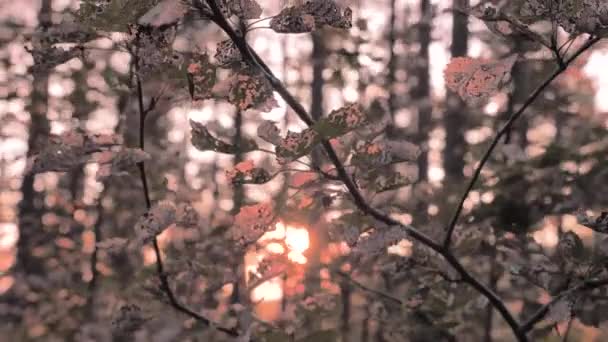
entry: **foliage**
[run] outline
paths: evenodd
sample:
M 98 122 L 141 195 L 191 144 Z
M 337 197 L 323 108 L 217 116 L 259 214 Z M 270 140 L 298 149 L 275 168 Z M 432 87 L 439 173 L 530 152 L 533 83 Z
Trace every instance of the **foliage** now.
M 574 214 L 579 224 L 598 234 L 608 234 L 608 213 L 591 214 L 605 206 L 605 126 L 581 118 L 572 107 L 581 103 L 580 59 L 608 33 L 608 5 L 598 0 L 568 1 L 513 1 L 498 8 L 489 1 L 456 10 L 483 20 L 493 33 L 511 41 L 523 37 L 536 45 L 531 49 L 517 42 L 492 58 L 453 57 L 444 69 L 445 86 L 467 103 L 472 125 L 495 127 L 496 116 L 476 115 L 475 109 L 508 98 L 504 124 L 483 149 L 472 143 L 467 159 L 470 180 L 446 179 L 442 187 L 432 186 L 416 168 L 431 159 L 430 143 L 397 128 L 398 119 L 393 89 L 387 110 L 382 104 L 385 91 L 374 91 L 380 98 L 364 99 L 363 86 L 356 102 L 343 101 L 327 114 L 309 113 L 248 42 L 259 22 L 267 21 L 272 34 L 312 33 L 316 39 L 328 37 L 342 50 L 330 52 L 326 60 L 360 69 L 361 51 L 349 52 L 351 42 L 361 43 L 364 36 L 351 38 L 349 29 L 365 30 L 365 22 L 353 17 L 353 10 L 332 0 L 294 1 L 267 18 L 268 10 L 254 0 L 83 0 L 75 14 L 79 29 L 52 24 L 30 36 L 32 64 L 28 71 L 35 81 L 56 74 L 73 59 L 91 63 L 95 39 L 111 37 L 112 49 L 129 56 L 129 68 L 119 77 L 109 69 L 87 80 L 102 89 L 113 80 L 118 84 L 111 95 L 127 98 L 116 134 L 98 134 L 79 128 L 51 135 L 43 145 L 31 138 L 25 174 L 32 186 L 24 201 L 49 186 L 36 173 L 78 174 L 82 184 L 92 169 L 96 186 L 82 186 L 82 199 L 48 214 L 32 211 L 56 230 L 49 249 L 34 244 L 31 250 L 55 264 L 63 263 L 63 255 L 87 248 L 70 244 L 65 228 L 78 223 L 82 239 L 92 236 L 88 289 L 68 287 L 77 274 L 56 275 L 44 300 L 54 300 L 52 292 L 72 303 L 61 316 L 44 305 L 39 311 L 48 315 L 32 325 L 50 327 L 68 316 L 74 340 L 150 340 L 158 328 L 160 340 L 198 340 L 229 337 L 242 341 L 348 341 L 348 328 L 330 320 L 327 326 L 314 323 L 322 317 L 339 317 L 348 323 L 352 297 L 361 301 L 366 322 L 374 320 L 379 339 L 443 340 L 491 338 L 509 328 L 509 338 L 524 341 L 551 333 L 551 329 L 577 318 L 582 324 L 598 326 L 604 322 L 608 281 L 606 237 L 592 247 L 582 230 L 562 231 L 562 222 Z M 211 119 L 191 120 L 189 145 L 216 158 L 210 165 L 197 164 L 183 155 L 186 145 L 171 144 L 179 134 L 167 128 L 169 109 L 176 104 L 183 107 L 214 106 Z M 558 137 L 533 157 L 516 143 L 501 145 L 522 120 L 534 123 L 533 116 L 521 117 L 531 110 L 544 120 L 554 110 Z M 269 323 L 256 315 L 254 298 L 258 287 L 280 278 L 286 284 L 281 318 Z M 185 50 L 177 48 L 179 37 L 190 30 L 212 35 L 197 24 L 221 29 L 221 36 Z M 518 74 L 525 63 L 537 63 L 544 82 L 520 99 L 523 87 Z M 278 96 L 305 125 L 299 128 L 264 119 L 279 107 Z M 555 245 L 547 249 L 535 239 L 537 230 L 553 218 L 559 224 Z M 22 285 L 10 290 L 29 301 L 28 292 L 44 283 L 44 271 L 29 277 L 26 265 Z M 301 237 L 287 233 L 292 224 L 309 227 L 308 251 L 297 251 Z M 67 202 L 61 194 L 48 194 L 38 206 Z M 81 326 L 75 320 L 86 310 L 86 320 L 95 321 L 95 313 L 107 319 Z M 236 113 L 228 129 L 220 116 L 228 107 Z M 116 297 L 112 307 L 101 307 L 102 292 Z M 551 59 L 533 60 L 527 50 L 544 52 Z M 254 271 L 245 262 L 247 253 L 257 253 Z M 211 201 L 216 205 L 205 213 L 194 204 Z M 75 259 L 62 268 L 82 268 L 82 260 Z M 261 196 L 245 196 L 249 189 L 260 189 Z M 257 138 L 243 128 L 253 122 Z M 430 103 L 412 103 L 412 107 L 438 106 Z M 226 192 L 233 196 L 226 211 Z M 500 324 L 488 313 L 498 312 Z M 32 114 L 31 128 L 38 123 Z

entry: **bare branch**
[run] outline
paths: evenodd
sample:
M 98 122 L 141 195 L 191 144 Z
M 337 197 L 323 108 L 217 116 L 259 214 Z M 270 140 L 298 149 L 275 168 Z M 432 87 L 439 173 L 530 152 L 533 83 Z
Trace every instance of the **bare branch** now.
M 157 275 L 160 282 L 161 289 L 168 298 L 172 307 L 203 324 L 212 327 L 233 337 L 238 337 L 240 332 L 235 328 L 225 328 L 211 321 L 202 315 L 194 311 L 178 301 L 170 286 L 169 280 L 164 268 L 160 247 L 156 235 L 153 240 L 153 244 L 156 260 Z M 138 70 L 138 63 L 139 61 L 137 52 L 133 54 L 138 102 L 138 107 L 140 116 L 139 129 L 139 147 L 143 152 L 145 147 L 145 121 L 146 115 L 154 108 L 155 100 L 150 105 L 148 109 L 144 107 L 142 82 Z M 140 178 L 142 183 L 145 202 L 148 210 L 151 208 L 151 202 L 149 189 L 147 181 L 145 165 L 142 161 L 138 166 L 140 173 Z
M 543 320 L 548 313 L 550 309 L 550 307 L 556 303 L 563 298 L 567 296 L 576 292 L 589 291 L 605 286 L 608 286 L 608 279 L 601 279 L 597 280 L 584 281 L 580 284 L 562 292 L 558 295 L 554 297 L 551 301 L 543 306 L 539 309 L 527 320 L 521 324 L 520 331 L 525 334 L 526 333 L 533 329 L 536 324 Z
M 463 208 L 464 203 L 479 178 L 484 167 L 501 139 L 510 129 L 514 123 L 525 111 L 549 86 L 556 78 L 564 72 L 571 63 L 601 39 L 593 36 L 590 39 L 574 53 L 572 57 L 564 61 L 564 65 L 557 68 L 529 97 L 518 111 L 514 113 L 504 125 L 496 134 L 477 166 L 469 183 L 462 196 L 446 229 L 446 235 L 443 244 L 443 248 L 449 249 L 453 233 Z

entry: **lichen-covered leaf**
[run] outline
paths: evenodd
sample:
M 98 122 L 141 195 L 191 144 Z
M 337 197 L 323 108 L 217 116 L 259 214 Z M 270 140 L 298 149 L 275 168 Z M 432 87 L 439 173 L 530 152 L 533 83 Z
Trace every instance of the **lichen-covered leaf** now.
M 240 52 L 234 43 L 232 39 L 228 39 L 222 41 L 217 44 L 216 53 L 214 56 L 219 66 L 223 68 L 229 68 L 233 65 L 242 62 L 242 57 Z
M 511 70 L 517 59 L 516 54 L 505 59 L 497 61 L 491 61 L 466 57 L 457 57 L 452 59 L 444 72 L 445 81 L 448 88 L 453 91 L 459 94 L 465 101 L 484 100 L 497 93 L 508 85 L 511 79 Z
M 216 82 L 217 72 L 216 66 L 211 63 L 207 54 L 203 53 L 196 56 L 188 67 L 187 71 L 189 84 L 189 89 L 191 97 L 194 101 L 199 101 L 212 98 L 214 97 L 213 88 Z
M 270 174 L 264 169 L 255 167 L 253 160 L 246 160 L 235 165 L 234 169 L 226 171 L 226 176 L 229 181 L 233 184 L 263 184 L 267 182 L 272 178 Z
M 150 242 L 158 235 L 175 223 L 176 223 L 176 216 L 177 210 L 174 204 L 168 201 L 160 201 L 153 206 L 150 210 L 140 217 L 135 226 L 135 230 L 138 243 L 145 244 Z
M 233 240 L 242 245 L 247 245 L 258 240 L 266 232 L 274 229 L 275 215 L 273 207 L 271 203 L 259 203 L 253 205 L 243 206 L 235 217 L 234 225 L 230 231 L 232 240 Z
M 312 15 L 304 13 L 302 9 L 297 7 L 287 7 L 270 20 L 270 26 L 275 32 L 280 33 L 294 34 L 312 32 L 315 28 L 315 19 Z
M 229 101 L 243 111 L 253 109 L 263 112 L 267 112 L 279 106 L 274 96 L 273 87 L 263 74 L 254 71 L 250 68 L 246 68 L 241 70 L 234 76 L 228 99 Z
M 235 15 L 244 20 L 257 19 L 261 17 L 262 11 L 261 7 L 256 0 L 228 0 L 227 5 L 234 16 Z

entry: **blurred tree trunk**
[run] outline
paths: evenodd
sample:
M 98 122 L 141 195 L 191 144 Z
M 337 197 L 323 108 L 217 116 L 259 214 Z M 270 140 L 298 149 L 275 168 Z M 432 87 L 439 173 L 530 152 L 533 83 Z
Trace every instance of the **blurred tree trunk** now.
M 323 74 L 326 64 L 327 51 L 326 51 L 323 32 L 314 31 L 312 35 L 313 48 L 311 57 L 313 65 L 313 77 L 311 87 L 311 105 L 310 109 L 311 115 L 314 121 L 319 120 L 323 115 L 324 105 L 324 100 L 323 91 L 325 83 Z M 309 249 L 307 253 L 308 260 L 307 265 L 308 275 L 307 273 L 306 289 L 307 293 L 316 293 L 320 286 L 319 274 L 320 260 L 320 254 L 324 244 L 321 234 L 317 218 L 310 218 L 311 226 L 309 230 Z M 311 154 L 313 168 L 322 168 L 322 156 L 320 148 L 315 148 Z
M 17 256 L 15 270 L 29 274 L 44 274 L 43 260 L 36 256 L 34 250 L 39 243 L 48 243 L 44 232 L 42 218 L 44 211 L 44 193 L 36 191 L 34 185 L 36 176 L 32 174 L 26 174 L 23 179 L 21 187 L 22 198 L 18 208 L 19 232 L 19 239 L 17 243 Z M 47 116 L 48 106 L 48 86 L 49 78 L 48 74 L 42 74 L 34 73 L 33 78 L 29 109 L 30 115 L 30 123 L 28 141 L 28 157 L 32 155 L 39 144 L 49 137 L 50 127 Z M 44 28 L 51 24 L 50 19 L 52 0 L 42 0 L 38 17 L 40 26 Z
M 433 15 L 431 5 L 429 0 L 420 0 L 420 20 L 418 26 L 419 55 L 416 61 L 415 71 L 416 79 L 416 86 L 413 90 L 412 97 L 417 106 L 418 118 L 417 136 L 416 143 L 423 147 L 422 152 L 418 160 L 419 178 L 420 181 L 426 181 L 428 177 L 428 133 L 431 129 L 432 111 L 429 65 L 429 49 L 431 41 L 432 23 Z
M 243 296 L 242 292 L 246 289 L 246 276 L 244 271 L 242 272 L 238 272 L 238 279 L 233 284 L 233 290 L 230 299 L 230 304 L 240 303 L 248 298 L 242 298 Z M 233 205 L 231 214 L 234 215 L 238 214 L 244 202 L 245 192 L 243 184 L 233 184 Z M 234 124 L 235 130 L 235 134 L 233 138 L 233 145 L 240 146 L 242 139 L 242 128 L 243 120 L 242 111 L 237 109 L 235 113 Z M 239 148 L 234 155 L 233 162 L 234 166 L 243 161 L 243 154 Z M 244 261 L 244 253 L 240 259 Z
M 466 104 L 454 93 L 448 90 L 446 101 L 446 110 L 444 122 L 446 133 L 446 140 L 444 152 L 444 168 L 447 180 L 463 180 L 464 158 L 466 147 L 464 136 L 466 126 Z M 453 18 L 452 38 L 451 53 L 452 57 L 466 56 L 468 51 L 468 43 L 469 33 L 467 16 L 457 11 L 453 11 Z M 469 0 L 453 0 L 453 8 L 468 8 Z
M 396 51 L 396 42 L 397 38 L 396 25 L 396 0 L 390 0 L 389 28 L 387 38 L 389 57 L 387 68 L 386 87 L 389 93 L 388 102 L 389 112 L 391 116 L 391 125 L 388 126 L 386 133 L 388 138 L 392 138 L 396 135 L 394 121 L 395 123 L 395 117 L 398 107 L 395 91 L 396 84 L 396 75 L 398 63 Z

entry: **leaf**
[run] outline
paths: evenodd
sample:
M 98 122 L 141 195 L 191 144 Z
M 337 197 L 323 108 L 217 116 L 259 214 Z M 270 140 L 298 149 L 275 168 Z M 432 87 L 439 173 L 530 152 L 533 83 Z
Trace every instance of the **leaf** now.
M 265 120 L 257 127 L 257 134 L 261 139 L 274 145 L 278 145 L 281 141 L 280 130 L 276 126 L 275 122 L 267 120 Z
M 203 124 L 190 120 L 191 130 L 191 141 L 194 147 L 201 151 L 213 151 L 221 153 L 232 154 L 239 152 L 246 153 L 257 149 L 257 144 L 252 139 L 242 139 L 241 144 L 237 146 L 229 144 L 218 139 L 211 135 L 211 134 Z
M 334 0 L 307 0 L 302 6 L 303 11 L 308 14 L 314 16 L 315 20 L 316 26 L 321 27 L 325 25 L 343 29 L 348 29 L 352 27 L 352 10 L 346 6 L 343 13 L 341 13 L 340 9 Z
M 234 169 L 226 171 L 226 176 L 229 181 L 233 184 L 263 184 L 268 182 L 272 177 L 265 169 L 261 168 L 257 168 L 254 166 L 254 162 L 250 160 L 246 160 L 235 165 Z
M 412 184 L 416 181 L 418 177 L 410 174 L 406 175 L 399 172 L 393 171 L 386 174 L 382 173 L 374 177 L 372 184 L 372 189 L 377 193 L 395 190 Z
M 319 143 L 322 139 L 320 135 L 312 128 L 308 128 L 301 132 L 296 132 L 288 131 L 287 135 L 276 148 L 276 153 L 279 164 L 285 164 L 290 162 L 310 153 L 315 145 Z
M 145 244 L 150 242 L 158 235 L 175 223 L 176 223 L 176 219 L 177 209 L 173 203 L 166 201 L 160 201 L 153 206 L 149 211 L 142 215 L 136 224 L 135 228 L 137 239 L 140 244 Z
M 584 253 L 584 246 L 582 241 L 579 236 L 575 233 L 571 231 L 567 231 L 561 236 L 557 246 L 557 250 L 561 258 L 567 261 L 573 261 L 582 257 Z
M 100 166 L 96 174 L 96 179 L 100 181 L 112 175 L 121 175 L 137 164 L 150 159 L 150 155 L 140 149 L 123 148 L 117 151 L 105 152 L 100 156 L 96 156 L 92 159 L 98 162 Z
M 386 251 L 387 248 L 398 243 L 402 240 L 407 239 L 409 234 L 403 227 L 397 226 L 393 226 L 374 230 L 368 235 L 360 238 L 353 249 L 353 253 L 368 255 L 381 253 Z
M 486 99 L 495 94 L 505 87 L 511 80 L 510 72 L 517 59 L 516 54 L 505 59 L 497 61 L 490 61 L 482 59 L 476 59 L 465 57 L 457 57 L 452 59 L 444 72 L 444 75 L 447 87 L 451 90 L 458 93 L 465 101 L 470 101 L 478 99 Z
M 136 23 L 139 18 L 158 4 L 162 0 L 81 0 L 79 9 L 76 14 L 78 19 L 87 26 L 91 27 L 97 31 L 116 32 L 127 32 L 131 24 Z
M 44 147 L 40 152 L 28 158 L 28 164 L 26 168 L 26 173 L 42 173 L 51 171 L 60 172 L 66 172 L 78 167 L 90 161 L 94 153 L 103 151 L 122 143 L 122 139 L 114 135 L 88 135 L 77 132 L 67 132 L 61 135 L 51 135 L 49 138 L 49 144 Z
M 191 97 L 194 101 L 198 101 L 212 98 L 214 97 L 213 88 L 216 82 L 217 77 L 216 76 L 217 70 L 216 66 L 211 63 L 207 54 L 203 53 L 196 56 L 194 61 L 188 67 L 187 72 L 189 84 L 189 89 Z
M 142 25 L 146 25 L 154 27 L 158 27 L 175 24 L 185 15 L 189 8 L 187 4 L 182 0 L 163 0 L 139 18 L 138 24 Z
M 522 15 L 527 16 L 531 16 L 556 22 L 567 32 L 573 34 L 587 33 L 594 34 L 601 36 L 608 34 L 608 5 L 605 1 L 591 0 L 530 0 L 525 2 L 522 8 Z
M 254 109 L 263 112 L 267 112 L 279 106 L 275 98 L 274 99 L 273 87 L 263 74 L 254 71 L 250 68 L 243 69 L 234 77 L 228 98 L 229 102 L 235 105 L 241 110 L 245 111 L 250 109 Z
M 138 46 L 138 62 L 140 74 L 147 75 L 158 72 L 165 69 L 167 65 L 174 65 L 180 68 L 183 60 L 180 54 L 173 51 L 172 46 L 177 32 L 175 28 L 136 27 L 131 37 L 131 42 Z
M 298 172 L 293 174 L 290 179 L 290 182 L 289 186 L 295 188 L 301 188 L 314 182 L 318 180 L 319 178 L 318 174 L 314 172 L 302 171 L 304 172 Z
M 343 135 L 367 123 L 366 116 L 362 113 L 358 104 L 348 104 L 343 107 L 333 111 L 326 117 L 317 121 L 313 127 L 306 129 L 299 133 L 288 131 L 287 135 L 276 148 L 277 157 L 280 164 L 284 164 L 290 162 L 310 153 L 316 144 L 320 143 L 324 139 L 329 140 Z
M 368 142 L 357 148 L 353 157 L 353 164 L 368 170 L 396 163 L 407 161 L 416 161 L 420 154 L 420 148 L 414 144 L 405 141 L 391 140 L 390 141 Z
M 247 245 L 258 240 L 266 232 L 274 229 L 274 225 L 275 217 L 272 204 L 268 203 L 260 203 L 252 205 L 243 206 L 235 217 L 234 224 L 231 230 L 231 239 L 242 245 Z
M 352 28 L 352 10 L 347 7 L 342 13 L 340 7 L 332 0 L 307 0 L 303 4 L 285 8 L 271 20 L 270 26 L 276 33 L 300 33 L 311 32 L 316 29 L 327 25 L 335 28 L 348 29 Z
M 245 20 L 254 19 L 258 19 L 262 14 L 262 9 L 260 5 L 254 0 L 228 0 L 228 6 L 233 14 L 240 18 Z
M 41 75 L 47 74 L 57 66 L 65 63 L 72 59 L 82 55 L 82 50 L 78 48 L 71 48 L 65 49 L 53 46 L 35 46 L 34 49 L 28 50 L 28 51 L 32 56 L 34 63 L 30 68 L 30 72 L 34 74 Z
M 219 66 L 223 68 L 228 68 L 235 64 L 239 63 L 243 60 L 240 52 L 234 43 L 232 39 L 228 39 L 222 41 L 217 44 L 216 53 L 214 56 Z
M 283 33 L 292 34 L 312 32 L 315 28 L 315 19 L 312 15 L 304 13 L 301 8 L 295 7 L 287 7 L 274 17 L 271 20 L 269 25 L 271 29 L 278 33 Z
M 563 297 L 555 303 L 550 306 L 547 314 L 545 319 L 552 324 L 556 324 L 570 319 L 572 316 L 572 309 L 574 304 L 571 298 L 567 297 Z
M 578 223 L 587 227 L 597 232 L 601 233 L 608 234 L 608 212 L 602 212 L 599 216 L 595 218 L 587 215 L 584 211 L 581 210 L 576 214 Z

